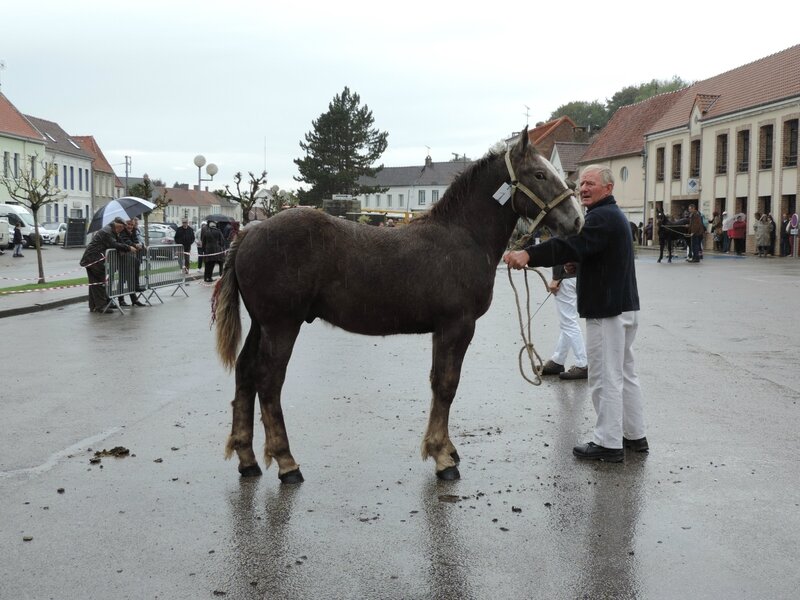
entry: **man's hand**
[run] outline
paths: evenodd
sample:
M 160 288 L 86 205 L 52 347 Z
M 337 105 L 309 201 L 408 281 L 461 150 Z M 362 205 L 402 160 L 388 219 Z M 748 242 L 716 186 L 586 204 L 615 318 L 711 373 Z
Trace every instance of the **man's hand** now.
M 560 280 L 551 280 L 548 285 L 548 289 L 553 295 L 557 294 L 560 284 Z
M 510 267 L 514 269 L 521 269 L 526 267 L 530 258 L 529 254 L 523 250 L 513 251 L 507 253 L 503 258 L 504 262 Z

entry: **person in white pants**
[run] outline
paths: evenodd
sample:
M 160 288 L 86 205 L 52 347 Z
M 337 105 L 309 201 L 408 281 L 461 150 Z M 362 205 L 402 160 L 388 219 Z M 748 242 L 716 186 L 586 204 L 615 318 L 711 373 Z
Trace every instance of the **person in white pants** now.
M 572 380 L 587 379 L 588 371 L 586 349 L 582 331 L 578 319 L 576 281 L 574 268 L 570 274 L 562 265 L 553 266 L 553 278 L 547 286 L 553 295 L 557 310 L 559 320 L 560 334 L 552 356 L 543 366 L 541 375 L 558 375 L 561 380 Z M 574 357 L 574 364 L 570 369 L 565 371 L 564 365 L 571 349 Z
M 578 234 L 565 238 L 553 238 L 539 245 L 529 245 L 522 250 L 507 253 L 503 260 L 512 268 L 578 263 L 577 280 L 578 312 L 586 321 L 589 388 L 597 417 L 592 440 L 573 448 L 573 455 L 580 459 L 621 462 L 625 459 L 624 448 L 647 453 L 649 446 L 645 434 L 642 394 L 635 368 L 632 347 L 638 327 L 639 296 L 635 270 L 633 241 L 629 222 L 613 198 L 614 177 L 611 169 L 604 165 L 589 165 L 582 170 L 580 178 L 581 201 L 587 211 L 583 228 Z

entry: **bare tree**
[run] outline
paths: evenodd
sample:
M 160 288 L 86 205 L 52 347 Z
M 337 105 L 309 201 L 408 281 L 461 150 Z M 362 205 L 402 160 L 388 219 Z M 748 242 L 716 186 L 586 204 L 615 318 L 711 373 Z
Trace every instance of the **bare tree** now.
M 264 213 L 267 219 L 278 213 L 283 207 L 290 206 L 296 206 L 298 203 L 298 197 L 290 191 L 281 190 L 276 184 L 267 190 L 262 190 L 259 194 L 261 202 L 260 206 Z
M 243 224 L 247 224 L 250 220 L 250 212 L 255 204 L 262 197 L 257 194 L 261 188 L 266 185 L 267 179 L 267 171 L 263 171 L 260 176 L 256 176 L 253 172 L 249 172 L 250 181 L 247 183 L 248 189 L 242 191 L 241 186 L 243 177 L 241 172 L 237 172 L 233 178 L 236 189 L 236 194 L 232 193 L 228 185 L 225 186 L 225 197 L 230 200 L 239 204 L 242 210 L 242 218 Z
M 66 193 L 53 183 L 57 172 L 54 165 L 45 161 L 38 161 L 38 155 L 33 155 L 30 159 L 30 168 L 23 166 L 18 172 L 16 177 L 0 178 L 0 182 L 6 189 L 11 197 L 30 210 L 33 216 L 35 228 L 34 239 L 38 265 L 38 283 L 45 283 L 45 279 L 41 251 L 41 239 L 38 226 L 38 211 L 45 205 L 59 200 L 65 197 Z M 41 176 L 37 176 L 37 161 L 41 169 Z

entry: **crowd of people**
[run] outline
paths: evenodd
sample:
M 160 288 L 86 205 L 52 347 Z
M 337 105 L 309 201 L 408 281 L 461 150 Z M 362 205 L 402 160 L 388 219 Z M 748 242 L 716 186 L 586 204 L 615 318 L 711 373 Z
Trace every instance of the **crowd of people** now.
M 113 221 L 96 232 L 87 246 L 79 264 L 86 269 L 89 282 L 88 302 L 90 312 L 109 314 L 112 303 L 106 289 L 106 275 L 105 252 L 113 248 L 119 252 L 117 287 L 118 305 L 123 306 L 146 306 L 139 298 L 144 289 L 140 286 L 140 271 L 142 259 L 146 248 L 137 217 L 125 220 L 117 216 Z M 175 232 L 174 241 L 182 247 L 182 269 L 185 274 L 189 272 L 191 245 L 196 242 L 198 249 L 198 269 L 204 268 L 204 281 L 212 283 L 214 266 L 219 264 L 219 275 L 222 276 L 225 253 L 239 232 L 239 225 L 237 221 L 226 222 L 223 229 L 213 219 L 203 223 L 199 234 L 190 225 L 185 217 Z M 129 305 L 125 298 L 126 292 L 131 300 Z

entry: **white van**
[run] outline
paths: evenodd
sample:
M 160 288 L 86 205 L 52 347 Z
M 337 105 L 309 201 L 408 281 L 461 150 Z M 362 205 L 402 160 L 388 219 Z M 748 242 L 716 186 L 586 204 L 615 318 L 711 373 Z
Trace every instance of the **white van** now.
M 10 234 L 11 230 L 9 227 L 8 219 L 4 216 L 0 216 L 0 252 L 5 248 L 11 246 L 11 238 Z
M 5 216 L 8 220 L 12 239 L 8 240 L 9 245 L 13 242 L 13 234 L 14 228 L 18 223 L 25 242 L 26 246 L 34 246 L 34 242 L 31 236 L 34 232 L 34 222 L 32 213 L 22 205 L 16 204 L 0 204 L 0 216 Z

